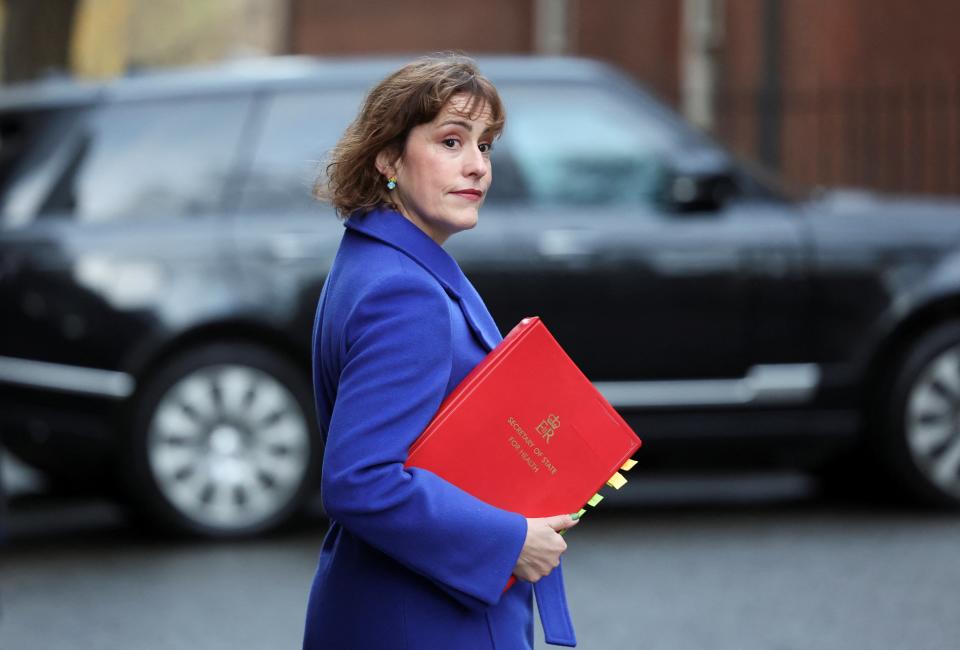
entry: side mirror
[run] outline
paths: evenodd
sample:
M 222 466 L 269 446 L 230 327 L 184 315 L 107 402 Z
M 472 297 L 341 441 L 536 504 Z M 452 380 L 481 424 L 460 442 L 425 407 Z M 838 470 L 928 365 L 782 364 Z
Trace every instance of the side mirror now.
M 665 171 L 661 199 L 667 209 L 674 212 L 684 213 L 717 211 L 739 192 L 737 179 L 733 165 L 726 156 L 712 152 L 701 152 L 672 158 L 665 161 Z

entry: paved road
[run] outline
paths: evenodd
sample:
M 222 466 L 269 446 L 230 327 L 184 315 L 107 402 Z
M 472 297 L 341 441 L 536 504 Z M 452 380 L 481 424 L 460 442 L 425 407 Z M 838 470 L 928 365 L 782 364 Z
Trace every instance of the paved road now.
M 725 480 L 633 481 L 618 499 L 610 498 L 571 534 L 565 570 L 581 649 L 663 650 L 815 650 L 954 649 L 960 646 L 960 561 L 960 519 L 913 511 L 830 502 L 819 498 L 802 477 L 781 476 Z M 196 544 L 152 539 L 130 527 L 115 508 L 106 503 L 29 494 L 15 499 L 9 518 L 11 536 L 0 570 L 0 648 L 6 649 L 298 648 L 306 592 L 324 529 L 323 519 L 311 518 L 287 533 L 247 543 Z

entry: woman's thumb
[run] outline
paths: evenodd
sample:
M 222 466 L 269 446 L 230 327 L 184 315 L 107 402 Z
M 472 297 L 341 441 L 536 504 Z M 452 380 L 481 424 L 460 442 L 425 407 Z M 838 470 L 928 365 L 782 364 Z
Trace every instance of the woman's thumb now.
M 575 526 L 579 521 L 574 519 L 570 516 L 572 515 L 565 514 L 545 518 L 545 521 L 554 531 L 559 532 Z

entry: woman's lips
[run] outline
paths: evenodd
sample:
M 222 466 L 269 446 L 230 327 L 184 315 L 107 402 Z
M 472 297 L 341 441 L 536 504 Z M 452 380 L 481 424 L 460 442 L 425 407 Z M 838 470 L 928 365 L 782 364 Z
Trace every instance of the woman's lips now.
M 467 190 L 454 191 L 453 194 L 460 196 L 469 200 L 480 200 L 484 194 L 478 190 L 469 189 L 465 189 Z

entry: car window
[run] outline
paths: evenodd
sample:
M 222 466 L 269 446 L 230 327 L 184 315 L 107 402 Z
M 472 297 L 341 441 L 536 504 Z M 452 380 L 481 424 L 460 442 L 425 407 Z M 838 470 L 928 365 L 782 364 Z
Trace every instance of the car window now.
M 103 221 L 149 215 L 184 216 L 206 213 L 220 208 L 228 175 L 235 158 L 250 100 L 237 97 L 212 98 L 124 103 L 106 106 L 92 113 L 72 140 L 72 151 L 41 211 L 41 216 L 69 216 L 82 221 Z
M 0 114 L 0 196 L 6 196 L 6 190 L 12 183 L 13 178 L 18 168 L 22 166 L 22 161 L 29 151 L 31 147 L 38 139 L 46 123 L 50 122 L 50 111 L 33 113 L 26 112 L 16 112 L 4 114 Z
M 507 204 L 527 201 L 529 197 L 529 190 L 513 156 L 510 152 L 508 147 L 501 139 L 494 143 L 491 155 L 491 161 L 493 173 L 493 180 L 485 200 L 485 205 L 498 204 Z
M 505 150 L 497 152 L 501 158 L 510 160 L 511 172 L 519 175 L 522 180 L 511 182 L 524 187 L 527 200 L 535 203 L 564 204 L 653 203 L 661 178 L 663 154 L 678 145 L 685 135 L 653 111 L 645 109 L 644 103 L 607 89 L 589 85 L 549 86 L 530 85 L 522 87 L 503 87 L 502 93 L 507 109 L 507 124 L 499 145 Z
M 0 114 L 0 224 L 5 228 L 13 228 L 29 223 L 49 189 L 51 178 L 57 167 L 64 145 L 73 124 L 82 119 L 83 107 L 72 109 L 32 109 Z
M 363 98 L 363 89 L 351 89 L 293 91 L 280 93 L 266 99 L 262 130 L 259 136 L 253 161 L 242 191 L 240 212 L 316 209 L 317 205 L 312 195 L 313 186 L 330 152 L 358 111 Z

